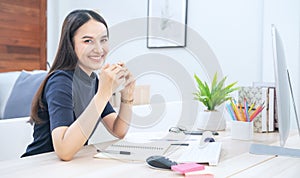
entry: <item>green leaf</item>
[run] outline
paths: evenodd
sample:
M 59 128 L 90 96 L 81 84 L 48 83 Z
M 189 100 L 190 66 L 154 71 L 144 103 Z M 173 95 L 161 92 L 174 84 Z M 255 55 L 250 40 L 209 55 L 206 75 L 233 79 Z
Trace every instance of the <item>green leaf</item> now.
M 207 83 L 208 82 L 204 82 L 195 74 L 194 73 L 194 77 L 198 85 L 198 90 L 196 93 L 192 93 L 194 94 L 194 99 L 199 101 L 203 103 L 207 108 L 209 110 L 215 110 L 215 107 L 220 105 L 231 98 L 229 94 L 239 89 L 238 87 L 234 88 L 233 88 L 237 83 L 238 82 L 234 82 L 224 87 L 225 82 L 227 78 L 226 76 L 219 82 L 218 83 L 217 71 L 214 75 L 211 85 L 211 89 Z

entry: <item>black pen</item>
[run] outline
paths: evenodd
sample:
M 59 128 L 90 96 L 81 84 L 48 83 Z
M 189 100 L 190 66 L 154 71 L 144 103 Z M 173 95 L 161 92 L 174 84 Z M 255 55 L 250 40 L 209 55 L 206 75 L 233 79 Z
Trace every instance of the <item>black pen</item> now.
M 203 132 L 205 131 L 184 131 L 184 134 L 187 135 L 203 135 Z M 212 135 L 219 135 L 219 133 L 215 131 L 212 131 Z
M 189 144 L 187 143 L 175 143 L 171 144 L 171 146 L 189 146 Z
M 127 155 L 131 155 L 131 152 L 127 151 L 123 151 L 111 150 L 101 150 L 97 149 L 97 152 L 100 152 L 112 154 L 118 154 Z

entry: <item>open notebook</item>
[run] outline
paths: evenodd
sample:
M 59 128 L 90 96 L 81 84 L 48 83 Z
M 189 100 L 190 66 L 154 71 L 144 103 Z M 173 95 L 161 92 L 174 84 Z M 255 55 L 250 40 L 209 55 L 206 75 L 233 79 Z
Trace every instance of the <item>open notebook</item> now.
M 170 143 L 164 142 L 154 142 L 138 143 L 130 142 L 126 140 L 119 140 L 119 141 L 111 145 L 105 149 L 93 156 L 97 158 L 117 159 L 126 160 L 141 161 L 145 161 L 149 156 L 156 155 L 164 155 L 170 145 Z

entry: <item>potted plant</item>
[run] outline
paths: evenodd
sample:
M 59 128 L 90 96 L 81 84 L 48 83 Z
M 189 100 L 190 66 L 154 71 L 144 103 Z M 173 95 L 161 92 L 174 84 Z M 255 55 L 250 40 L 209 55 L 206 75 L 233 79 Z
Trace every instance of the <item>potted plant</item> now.
M 194 77 L 198 85 L 198 88 L 196 93 L 192 93 L 194 94 L 194 99 L 200 101 L 206 108 L 205 113 L 206 116 L 201 118 L 198 124 L 198 128 L 204 130 L 224 130 L 226 127 L 226 122 L 225 118 L 222 117 L 222 113 L 221 112 L 217 110 L 217 107 L 224 103 L 226 101 L 231 99 L 230 95 L 233 91 L 238 90 L 238 86 L 234 88 L 237 82 L 232 83 L 226 86 L 225 87 L 225 82 L 227 78 L 226 76 L 220 81 L 218 81 L 217 76 L 217 72 L 216 72 L 213 79 L 210 88 L 207 83 L 202 81 L 195 73 Z

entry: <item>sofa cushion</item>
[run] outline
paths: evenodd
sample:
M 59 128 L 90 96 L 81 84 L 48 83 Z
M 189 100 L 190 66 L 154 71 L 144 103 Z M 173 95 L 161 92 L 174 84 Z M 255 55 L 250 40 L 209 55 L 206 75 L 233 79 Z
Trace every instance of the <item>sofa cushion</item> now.
M 46 71 L 42 71 L 36 72 L 35 73 L 31 72 L 22 71 L 15 83 L 13 87 L 12 91 L 7 101 L 3 115 L 3 118 L 7 118 L 6 119 L 10 118 L 25 117 L 30 115 L 31 105 L 32 100 L 34 95 L 36 92 L 42 81 L 45 77 L 47 73 Z
M 22 71 L 15 71 L 13 72 L 6 72 L 0 73 L 0 120 L 1 118 L 2 120 L 5 107 L 6 104 L 9 96 L 12 90 L 14 84 L 21 72 Z

